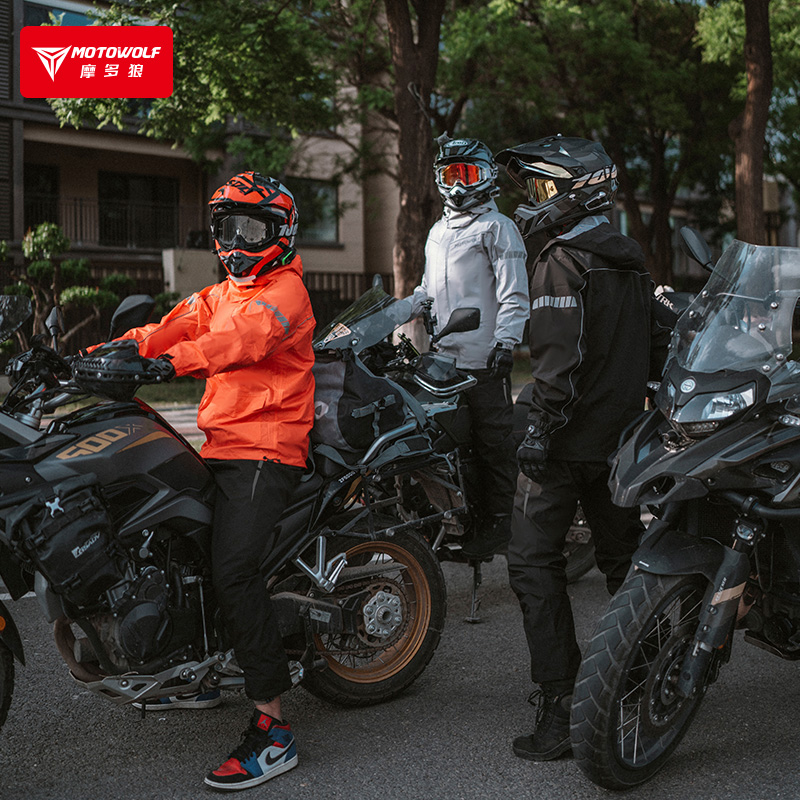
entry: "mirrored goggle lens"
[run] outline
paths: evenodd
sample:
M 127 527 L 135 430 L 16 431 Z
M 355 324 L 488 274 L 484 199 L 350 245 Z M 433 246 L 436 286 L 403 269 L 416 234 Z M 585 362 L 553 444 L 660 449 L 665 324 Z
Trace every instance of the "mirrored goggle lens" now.
M 238 239 L 244 243 L 254 245 L 270 240 L 276 235 L 278 227 L 277 222 L 241 215 L 233 215 L 221 218 L 217 225 L 217 237 L 221 243 L 232 244 Z
M 529 199 L 536 204 L 542 203 L 550 199 L 558 193 L 558 189 L 554 181 L 548 178 L 526 178 L 526 185 Z
M 465 186 L 470 186 L 479 183 L 485 179 L 485 170 L 481 167 L 474 164 L 458 163 L 452 163 L 439 168 L 439 179 L 440 183 L 446 186 L 454 186 L 457 182 Z

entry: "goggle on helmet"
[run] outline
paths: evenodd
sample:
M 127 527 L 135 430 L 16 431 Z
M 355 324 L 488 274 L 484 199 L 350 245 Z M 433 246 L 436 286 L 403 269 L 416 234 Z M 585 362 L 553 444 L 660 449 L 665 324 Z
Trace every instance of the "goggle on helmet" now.
M 524 237 L 612 208 L 617 189 L 617 169 L 601 145 L 585 139 L 555 136 L 510 148 L 499 153 L 496 158 L 497 162 L 504 165 L 511 179 L 526 192 L 529 202 L 518 207 L 515 213 L 515 220 Z
M 498 193 L 495 183 L 497 175 L 497 168 L 493 161 L 491 151 L 481 141 L 470 139 L 453 139 L 443 143 L 434 164 L 434 171 L 437 188 L 445 205 L 453 209 L 464 210 L 486 201 Z
M 211 210 L 211 232 L 216 252 L 230 275 L 237 279 L 253 277 L 290 262 L 295 255 L 294 244 L 297 231 L 297 211 L 292 194 L 277 180 L 246 171 L 235 176 L 216 191 L 209 202 Z

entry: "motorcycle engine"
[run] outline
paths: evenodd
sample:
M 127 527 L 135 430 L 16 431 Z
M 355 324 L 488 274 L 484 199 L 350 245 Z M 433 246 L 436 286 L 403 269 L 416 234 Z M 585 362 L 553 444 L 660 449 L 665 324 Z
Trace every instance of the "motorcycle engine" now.
M 85 478 L 68 480 L 51 488 L 51 492 L 32 501 L 14 523 L 20 552 L 46 580 L 50 590 L 61 599 L 65 616 L 81 625 L 94 641 L 91 650 L 102 649 L 106 661 L 105 668 L 123 671 L 149 664 L 156 659 L 173 657 L 197 641 L 202 615 L 198 586 L 203 583 L 191 567 L 169 567 L 168 546 L 129 549 L 118 540 L 113 523 L 97 486 Z

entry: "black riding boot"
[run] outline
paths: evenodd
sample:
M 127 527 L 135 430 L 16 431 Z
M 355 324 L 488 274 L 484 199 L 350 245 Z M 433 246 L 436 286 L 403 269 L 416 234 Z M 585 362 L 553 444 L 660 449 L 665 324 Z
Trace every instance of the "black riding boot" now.
M 572 688 L 559 691 L 546 684 L 532 693 L 529 698 L 530 703 L 537 706 L 535 731 L 530 735 L 517 737 L 513 743 L 513 751 L 519 757 L 536 761 L 553 760 L 571 751 L 570 734 L 569 730 L 572 695 Z

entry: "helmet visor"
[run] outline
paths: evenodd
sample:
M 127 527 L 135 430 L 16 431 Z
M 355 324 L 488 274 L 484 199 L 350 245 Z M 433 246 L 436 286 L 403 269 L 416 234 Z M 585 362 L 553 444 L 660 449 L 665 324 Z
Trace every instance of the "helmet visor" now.
M 280 221 L 264 217 L 257 217 L 246 215 L 231 215 L 220 217 L 215 223 L 215 237 L 221 246 L 231 248 L 237 243 L 253 247 L 270 243 L 278 238 L 281 225 Z
M 488 170 L 481 166 L 476 164 L 466 163 L 451 163 L 437 168 L 437 179 L 440 184 L 444 186 L 453 186 L 459 183 L 466 187 L 476 185 L 487 179 L 489 176 Z
M 531 202 L 537 205 L 547 201 L 558 194 L 559 190 L 555 182 L 552 178 L 534 177 L 530 177 L 525 180 L 528 196 Z

